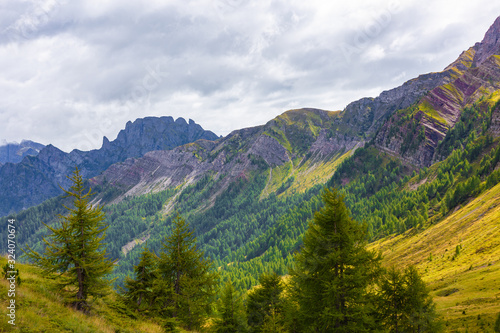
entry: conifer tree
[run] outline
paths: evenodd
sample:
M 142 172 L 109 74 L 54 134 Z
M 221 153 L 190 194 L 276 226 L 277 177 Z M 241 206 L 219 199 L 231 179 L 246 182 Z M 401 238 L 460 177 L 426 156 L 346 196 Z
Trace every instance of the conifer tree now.
M 241 300 L 230 281 L 226 283 L 217 305 L 218 318 L 214 321 L 214 332 L 219 333 L 231 333 L 246 332 L 246 327 L 244 319 L 245 317 L 243 306 Z
M 164 309 L 170 326 L 172 322 L 177 322 L 189 330 L 200 328 L 212 308 L 210 308 L 215 292 L 216 273 L 212 270 L 212 263 L 204 257 L 204 253 L 197 248 L 194 233 L 184 219 L 178 215 L 172 222 L 172 234 L 162 242 L 162 251 L 159 262 L 160 283 L 164 292 L 162 296 Z
M 390 332 L 438 332 L 442 329 L 435 310 L 435 305 L 423 281 L 414 266 L 410 266 L 402 272 L 393 267 L 389 268 L 381 278 L 379 284 L 379 292 L 377 296 L 377 310 L 384 327 Z
M 67 196 L 73 200 L 73 208 L 65 207 L 69 213 L 65 216 L 60 215 L 60 224 L 55 226 L 45 225 L 52 233 L 49 239 L 43 239 L 46 246 L 44 254 L 40 254 L 28 247 L 26 253 L 35 264 L 43 268 L 45 274 L 56 280 L 61 290 L 65 290 L 69 295 L 68 300 L 76 309 L 84 312 L 88 311 L 88 300 L 90 296 L 97 297 L 105 295 L 109 290 L 109 281 L 104 278 L 113 270 L 113 262 L 108 259 L 104 245 L 105 232 L 108 227 L 104 221 L 104 214 L 99 206 L 93 206 L 88 202 L 93 194 L 91 189 L 85 190 L 83 179 L 77 167 L 71 177 L 67 177 L 74 183 L 69 190 L 63 189 Z
M 385 328 L 390 332 L 402 332 L 402 327 L 401 322 L 403 315 L 403 307 L 405 304 L 405 299 L 406 293 L 402 273 L 394 267 L 390 267 L 381 277 L 379 284 L 380 290 L 377 301 L 378 314 Z
M 404 278 L 404 282 L 406 286 L 405 297 L 406 295 L 406 306 L 404 307 L 408 320 L 404 331 L 415 332 L 437 332 L 441 331 L 441 324 L 437 317 L 435 309 L 435 304 L 432 299 L 424 282 L 418 273 L 417 269 L 413 266 L 409 266 L 405 271 Z
M 335 190 L 325 189 L 323 194 L 324 206 L 314 217 L 304 235 L 302 249 L 295 255 L 295 266 L 290 269 L 293 297 L 299 306 L 299 315 L 304 327 L 314 332 L 364 332 L 373 328 L 374 322 L 373 318 L 370 314 L 372 309 L 369 299 L 368 289 L 378 275 L 380 258 L 374 253 L 366 250 L 366 226 L 351 219 L 350 214 L 343 201 L 343 197 Z
M 127 277 L 125 281 L 125 286 L 127 290 L 125 293 L 125 297 L 130 305 L 141 313 L 142 311 L 149 312 L 152 308 L 153 304 L 156 298 L 156 295 L 153 289 L 154 287 L 155 281 L 158 277 L 158 257 L 152 252 L 145 247 L 141 255 L 141 259 L 138 265 L 134 267 L 135 279 Z
M 283 326 L 285 302 L 283 295 L 285 287 L 280 276 L 274 272 L 270 274 L 262 274 L 259 279 L 260 285 L 251 291 L 249 292 L 247 300 L 247 310 L 248 324 L 250 328 L 250 332 L 262 332 L 265 325 L 267 328 L 272 327 Z

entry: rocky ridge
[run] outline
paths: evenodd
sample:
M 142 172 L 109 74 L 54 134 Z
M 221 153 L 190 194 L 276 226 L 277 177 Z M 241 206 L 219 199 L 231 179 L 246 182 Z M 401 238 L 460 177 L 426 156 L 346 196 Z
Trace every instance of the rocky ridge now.
M 36 156 L 45 146 L 42 144 L 38 143 L 28 140 L 22 140 L 21 143 L 8 143 L 4 145 L 0 146 L 0 165 L 7 163 L 20 163 L 25 156 Z
M 435 152 L 438 144 L 459 119 L 463 108 L 472 104 L 500 89 L 500 16 L 490 28 L 482 41 L 461 54 L 457 60 L 445 69 L 443 73 L 451 74 L 444 83 L 432 89 L 418 101 L 415 108 L 410 108 L 405 112 L 393 114 L 390 119 L 380 127 L 374 139 L 375 144 L 381 149 L 399 156 L 417 166 L 429 166 L 440 158 Z M 419 145 L 410 149 L 406 149 L 405 141 L 422 139 Z M 423 128 L 424 137 L 419 137 L 418 128 Z M 408 133 L 417 129 L 413 137 L 409 137 Z M 411 114 L 411 119 L 405 122 L 403 118 Z
M 202 127 L 191 120 L 187 123 L 182 117 L 175 120 L 171 117 L 149 117 L 128 122 L 124 130 L 120 131 L 116 139 L 111 142 L 104 136 L 102 148 L 89 151 L 72 150 L 69 154 L 51 145 L 44 147 L 37 156 L 28 156 L 17 164 L 7 163 L 0 167 L 0 182 L 3 192 L 0 196 L 0 216 L 33 206 L 62 193 L 59 186 L 68 187 L 69 181 L 66 176 L 70 175 L 74 170 L 75 166 L 79 167 L 82 175 L 86 178 L 94 177 L 115 163 L 120 162 L 132 157 L 137 158 L 152 150 L 171 149 L 181 145 L 201 139 L 210 140 L 217 140 L 218 136 L 209 131 L 205 131 Z
M 281 166 L 288 162 L 297 165 L 308 159 L 316 158 L 316 162 L 330 158 L 339 151 L 353 146 L 359 141 L 344 142 L 335 137 L 327 137 L 334 120 L 338 117 L 338 113 L 315 109 L 301 109 L 288 111 L 264 125 L 235 131 L 217 142 L 202 140 L 166 151 L 153 151 L 146 154 L 141 158 L 130 159 L 112 166 L 100 175 L 90 180 L 95 186 L 108 184 L 122 190 L 122 195 L 114 200 L 118 201 L 125 196 L 135 196 L 179 186 L 192 184 L 208 174 L 215 182 L 219 182 L 213 196 L 215 196 L 225 189 L 232 182 L 240 178 L 249 178 L 253 172 Z

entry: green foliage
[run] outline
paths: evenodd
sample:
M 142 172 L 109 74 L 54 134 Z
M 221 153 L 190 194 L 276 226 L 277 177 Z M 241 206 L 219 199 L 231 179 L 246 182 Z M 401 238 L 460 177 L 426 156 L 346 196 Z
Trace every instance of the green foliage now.
M 499 313 L 496 320 L 494 328 L 494 330 L 496 333 L 500 333 L 500 313 Z
M 438 145 L 436 152 L 439 157 L 444 158 L 450 155 L 455 149 L 462 149 L 469 143 L 475 140 L 477 133 L 481 132 L 484 136 L 491 123 L 492 108 L 488 108 L 486 112 L 481 110 L 480 106 L 477 104 L 472 105 L 472 106 L 464 108 L 459 120 L 452 129 L 449 130 L 446 136 Z M 474 151 L 471 157 L 474 157 Z
M 359 332 L 368 330 L 374 326 L 373 320 L 369 315 L 371 304 L 366 300 L 370 299 L 368 290 L 379 273 L 379 267 L 380 257 L 365 249 L 366 241 L 366 226 L 352 220 L 340 194 L 335 190 L 326 189 L 323 195 L 325 205 L 323 209 L 315 214 L 314 220 L 309 223 L 309 227 L 304 236 L 304 245 L 299 253 L 295 257 L 295 266 L 291 270 L 293 296 L 299 306 L 299 313 L 300 319 L 305 327 L 309 327 L 312 331 L 329 332 Z
M 15 281 L 17 286 L 20 286 L 22 282 L 22 280 L 19 273 L 19 269 L 18 268 L 14 269 L 11 268 L 8 262 L 3 267 L 3 274 L 5 279 L 15 277 Z
M 250 291 L 248 294 L 246 312 L 247 310 L 248 324 L 251 332 L 259 333 L 264 332 L 269 332 L 273 327 L 277 332 L 279 327 L 284 329 L 285 322 L 284 321 L 285 317 L 286 301 L 283 294 L 285 287 L 280 276 L 275 273 L 269 274 L 262 274 L 259 280 L 260 286 Z
M 379 292 L 376 298 L 377 313 L 384 327 L 390 332 L 438 332 L 442 330 L 435 309 L 435 305 L 425 285 L 414 266 L 410 266 L 402 272 L 394 267 L 389 268 L 382 276 L 379 283 Z
M 242 301 L 240 297 L 230 281 L 228 281 L 222 291 L 217 304 L 217 318 L 214 320 L 213 331 L 217 333 L 239 333 L 246 332 L 245 313 Z
M 103 241 L 105 237 L 104 233 L 108 227 L 104 222 L 104 215 L 100 207 L 92 207 L 89 202 L 92 193 L 90 189 L 86 194 L 83 184 L 83 180 L 77 167 L 71 178 L 73 185 L 69 190 L 64 190 L 67 196 L 72 198 L 74 208 L 66 208 L 70 213 L 66 216 L 60 216 L 61 223 L 59 227 L 46 226 L 52 233 L 49 240 L 44 239 L 46 246 L 45 253 L 41 254 L 28 247 L 26 253 L 35 264 L 43 268 L 45 273 L 56 279 L 60 290 L 68 288 L 68 301 L 78 310 L 85 312 L 89 310 L 87 301 L 90 296 L 101 297 L 109 292 L 109 281 L 104 277 L 112 271 L 113 263 L 107 257 Z
M 159 267 L 159 282 L 163 287 L 162 303 L 166 317 L 175 318 L 180 324 L 189 330 L 201 327 L 210 311 L 210 305 L 215 294 L 215 287 L 216 275 L 213 271 L 211 262 L 204 258 L 203 252 L 197 249 L 193 231 L 189 230 L 189 226 L 183 218 L 178 216 L 172 221 L 173 225 L 172 234 L 164 239 L 163 250 L 160 254 Z
M 153 310 L 156 298 L 156 294 L 154 290 L 155 282 L 159 277 L 158 264 L 158 257 L 146 248 L 145 247 L 141 255 L 141 259 L 138 265 L 134 267 L 135 279 L 127 277 L 125 281 L 125 285 L 126 291 L 124 295 L 128 305 L 133 309 L 147 314 Z

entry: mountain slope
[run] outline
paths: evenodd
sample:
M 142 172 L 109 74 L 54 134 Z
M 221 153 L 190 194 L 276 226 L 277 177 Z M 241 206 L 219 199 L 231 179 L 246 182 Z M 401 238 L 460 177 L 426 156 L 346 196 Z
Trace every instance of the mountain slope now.
M 42 202 L 61 193 L 59 185 L 64 187 L 68 185 L 68 180 L 66 176 L 71 174 L 75 166 L 79 167 L 83 176 L 89 178 L 96 176 L 113 164 L 124 160 L 130 157 L 139 157 L 150 150 L 168 149 L 200 139 L 214 140 L 218 138 L 214 133 L 204 130 L 191 120 L 187 123 L 184 119 L 180 118 L 174 121 L 171 117 L 150 117 L 127 123 L 126 128 L 119 133 L 116 140 L 111 142 L 104 136 L 102 148 L 96 150 L 84 151 L 74 150 L 70 153 L 66 153 L 51 145 L 45 146 L 37 156 L 29 156 L 17 164 L 8 163 L 0 167 L 0 185 L 3 190 L 0 196 L 0 216 L 21 210 Z
M 5 320 L 0 321 L 0 332 L 11 332 L 15 331 L 39 333 L 52 332 L 98 332 L 107 333 L 122 332 L 126 333 L 139 332 L 159 333 L 164 331 L 159 324 L 141 318 L 116 301 L 116 297 L 114 293 L 106 297 L 92 300 L 93 309 L 89 316 L 62 304 L 63 298 L 53 285 L 53 281 L 43 276 L 41 269 L 29 265 L 15 264 L 22 281 L 21 285 L 16 285 L 15 296 L 9 297 L 9 282 L 2 277 L 0 281 L 0 314 Z M 15 327 L 7 322 L 12 319 L 7 316 L 11 299 L 15 301 Z M 4 257 L 0 257 L 0 266 L 2 267 L 8 262 Z
M 269 172 L 267 188 L 272 187 L 277 176 L 282 181 L 294 176 L 294 171 L 302 169 L 311 171 L 326 161 L 335 160 L 338 155 L 354 148 L 359 141 L 352 139 L 340 139 L 332 136 L 331 127 L 339 113 L 313 109 L 290 110 L 262 126 L 234 131 L 217 142 L 202 140 L 170 150 L 152 151 L 137 159 L 129 159 L 124 162 L 113 165 L 101 175 L 90 180 L 92 184 L 99 186 L 109 185 L 121 190 L 121 195 L 115 202 L 126 196 L 134 196 L 192 184 L 206 176 L 212 177 L 212 181 L 219 183 L 212 191 L 210 203 L 233 182 L 241 178 L 251 177 L 252 173 Z M 309 187 L 327 180 L 333 174 L 333 170 L 310 184 Z
M 491 302 L 491 297 L 474 288 L 483 288 L 477 280 L 484 276 L 487 283 L 494 283 L 497 275 L 474 269 L 485 257 L 475 256 L 484 253 L 498 255 L 488 249 L 477 248 L 470 258 L 472 278 L 463 280 L 470 288 L 452 286 L 451 271 L 470 268 L 469 262 L 460 263 L 462 247 L 457 250 L 456 237 L 468 247 L 475 247 L 464 240 L 477 238 L 497 248 L 494 235 L 484 238 L 497 221 L 496 209 L 500 176 L 500 97 L 497 55 L 496 41 L 500 38 L 497 20 L 483 41 L 464 53 L 442 72 L 423 75 L 373 99 L 363 99 L 353 103 L 341 112 L 307 109 L 291 110 L 261 126 L 238 130 L 217 141 L 200 140 L 168 150 L 153 151 L 112 165 L 100 175 L 88 180 L 99 193 L 95 201 L 104 204 L 109 227 L 107 238 L 110 254 L 120 260 L 114 272 L 120 281 L 131 272 L 140 252 L 138 244 L 146 242 L 150 249 L 159 250 L 163 237 L 169 234 L 172 216 L 178 211 L 195 230 L 200 246 L 219 268 L 223 280 L 232 279 L 238 289 L 247 289 L 255 284 L 260 273 L 272 270 L 285 275 L 294 251 L 299 249 L 307 222 L 321 206 L 320 192 L 325 183 L 340 188 L 355 219 L 366 222 L 372 241 L 390 235 L 385 252 L 389 261 L 423 264 L 429 259 L 427 278 L 439 298 L 441 312 L 458 311 L 447 316 L 452 327 L 459 328 L 461 315 L 470 323 L 473 318 L 466 313 L 486 315 L 478 323 L 488 324 L 497 305 L 482 313 L 476 305 Z M 41 216 L 50 220 L 55 200 L 18 214 L 21 237 L 41 248 L 40 241 L 45 232 L 40 227 Z M 460 226 L 462 222 L 473 223 L 470 218 L 484 221 L 483 227 Z M 48 161 L 59 156 L 54 153 L 40 156 Z M 459 295 L 458 304 L 455 309 L 448 301 Z M 474 205 L 464 211 L 460 205 Z M 401 240 L 401 247 L 389 239 Z M 449 281 L 442 289 L 438 282 Z M 431 257 L 426 248 L 434 249 Z M 474 211 L 482 200 L 484 205 Z M 481 199 L 470 203 L 478 195 Z M 479 297 L 471 296 L 477 290 Z
M 500 311 L 499 292 L 500 281 L 500 183 L 463 207 L 457 210 L 435 225 L 420 233 L 415 233 L 413 230 L 398 236 L 390 237 L 376 242 L 370 246 L 383 252 L 385 265 L 416 265 L 424 279 L 428 283 L 438 307 L 438 311 L 445 317 L 448 331 L 467 328 L 476 331 L 486 331 L 488 324 L 492 324 Z
M 414 105 L 394 114 L 390 118 L 379 130 L 374 140 L 381 149 L 398 155 L 418 166 L 427 166 L 446 157 L 436 153 L 436 149 L 439 143 L 460 118 L 463 109 L 500 89 L 500 17 L 493 24 L 488 30 L 482 42 L 478 43 L 465 52 L 452 64 L 445 69 L 444 73 L 452 73 L 449 81 L 432 89 Z
M 7 163 L 19 163 L 26 156 L 36 156 L 44 146 L 44 145 L 28 140 L 23 140 L 20 144 L 16 143 L 8 143 L 4 145 L 0 146 L 0 165 Z

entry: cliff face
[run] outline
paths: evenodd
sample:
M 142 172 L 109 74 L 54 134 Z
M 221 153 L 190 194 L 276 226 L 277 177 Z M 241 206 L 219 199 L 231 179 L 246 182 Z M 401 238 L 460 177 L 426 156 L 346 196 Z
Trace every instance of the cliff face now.
M 483 97 L 488 95 L 500 89 L 500 19 L 499 17 L 486 33 L 483 41 L 466 51 L 453 63 L 445 69 L 444 73 L 451 74 L 444 83 L 432 89 L 419 100 L 417 104 L 403 112 L 394 113 L 388 121 L 381 126 L 374 140 L 377 146 L 383 150 L 400 156 L 411 163 L 418 166 L 428 166 L 441 158 L 436 155 L 436 147 L 446 134 L 458 121 L 464 108 L 473 104 Z
M 387 118 L 396 110 L 407 108 L 416 102 L 430 90 L 453 79 L 454 70 L 447 70 L 442 72 L 426 74 L 405 82 L 402 86 L 383 92 L 376 98 L 364 98 L 349 104 L 346 108 L 342 117 L 338 124 L 348 126 L 350 135 L 355 135 L 362 136 L 367 139 L 372 138 L 378 129 Z
M 51 145 L 42 148 L 37 156 L 29 156 L 16 164 L 10 163 L 0 166 L 0 186 L 3 190 L 0 196 L 0 216 L 38 204 L 54 196 L 61 194 L 60 186 L 67 187 L 69 182 L 66 176 L 70 175 L 77 165 L 83 176 L 89 178 L 96 176 L 113 164 L 131 157 L 139 157 L 152 150 L 170 149 L 199 139 L 212 140 L 219 139 L 214 133 L 205 130 L 199 125 L 190 120 L 188 124 L 183 118 L 175 120 L 171 117 L 149 117 L 127 123 L 126 128 L 119 133 L 117 139 L 111 142 L 107 138 L 103 138 L 103 145 L 100 149 L 89 151 L 74 150 L 70 153 L 66 153 Z
M 485 35 L 482 41 L 478 43 L 474 46 L 476 53 L 474 59 L 474 64 L 477 68 L 492 55 L 496 54 L 500 54 L 500 17 L 498 17 L 493 24 L 488 30 Z

